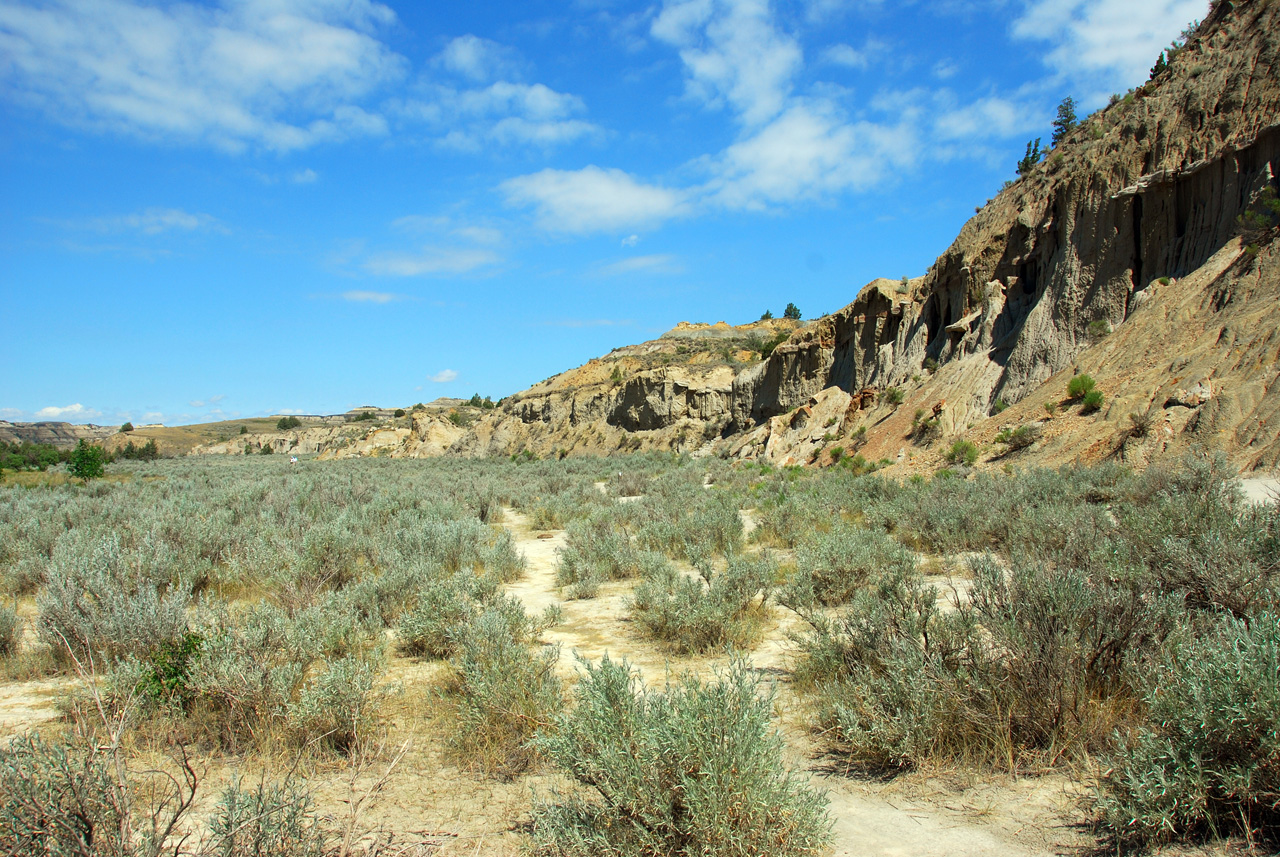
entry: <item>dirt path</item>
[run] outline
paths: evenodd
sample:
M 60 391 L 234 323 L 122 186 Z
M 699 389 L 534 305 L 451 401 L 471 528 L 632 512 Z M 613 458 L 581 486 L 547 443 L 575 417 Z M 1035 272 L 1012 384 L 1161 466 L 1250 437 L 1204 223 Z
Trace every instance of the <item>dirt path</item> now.
M 834 855 L 841 857 L 906 857 L 962 857 L 997 854 L 1009 857 L 1041 857 L 1059 853 L 1064 840 L 1072 838 L 1061 822 L 1073 798 L 1068 781 L 1055 777 L 958 786 L 905 777 L 888 784 L 853 779 L 826 770 L 820 759 L 821 751 L 806 726 L 813 715 L 788 687 L 794 651 L 786 635 L 798 622 L 790 612 L 775 607 L 764 639 L 750 657 L 755 668 L 779 681 L 778 707 L 792 765 L 806 770 L 817 788 L 827 793 L 834 825 Z M 707 675 L 728 656 L 675 658 L 641 635 L 627 616 L 626 601 L 633 584 L 625 581 L 603 585 L 597 598 L 562 602 L 555 583 L 557 550 L 565 544 L 564 532 L 531 530 L 526 516 L 505 508 L 504 524 L 511 532 L 528 565 L 525 576 L 506 590 L 521 599 L 532 614 L 559 603 L 565 620 L 543 635 L 546 642 L 561 644 L 560 669 L 568 679 L 575 673 L 575 654 L 595 661 L 607 652 L 613 657 L 623 657 L 641 670 L 647 684 L 660 686 L 669 671 Z M 749 513 L 743 512 L 744 529 L 750 530 L 756 524 Z
M 0 741 L 40 724 L 57 718 L 60 713 L 57 707 L 57 701 L 68 693 L 73 682 L 62 678 L 22 682 L 0 685 Z

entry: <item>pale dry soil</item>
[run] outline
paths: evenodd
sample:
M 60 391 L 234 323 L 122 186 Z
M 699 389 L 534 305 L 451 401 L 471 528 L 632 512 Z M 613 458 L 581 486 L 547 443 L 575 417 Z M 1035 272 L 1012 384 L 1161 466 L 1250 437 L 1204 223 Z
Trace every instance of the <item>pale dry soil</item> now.
M 826 794 L 834 827 L 833 855 L 853 857 L 1006 855 L 1013 857 L 1060 854 L 1088 844 L 1087 833 L 1074 826 L 1082 789 L 1066 776 L 1056 774 L 1031 778 L 978 778 L 950 772 L 916 773 L 885 782 L 850 775 L 845 764 L 813 730 L 813 706 L 789 686 L 796 651 L 787 634 L 801 624 L 789 610 L 771 604 L 763 638 L 748 659 L 764 679 L 777 685 L 775 711 L 790 765 Z M 554 790 L 573 786 L 549 768 L 506 781 L 470 769 L 448 749 L 453 714 L 443 690 L 448 675 L 444 664 L 402 657 L 393 652 L 383 681 L 387 697 L 381 709 L 386 735 L 384 749 L 353 777 L 351 763 L 343 759 L 304 761 L 298 769 L 314 785 L 318 810 L 336 827 L 349 818 L 353 799 L 368 791 L 401 746 L 405 754 L 380 790 L 365 801 L 356 829 L 393 831 L 405 855 L 519 855 L 534 801 L 552 799 Z M 503 517 L 527 563 L 526 573 L 506 590 L 522 600 L 532 615 L 559 603 L 564 621 L 544 633 L 543 643 L 560 647 L 559 668 L 569 688 L 577 675 L 577 659 L 623 658 L 640 670 L 647 685 L 660 687 L 667 678 L 688 672 L 707 678 L 729 662 L 729 655 L 678 657 L 642 635 L 626 613 L 633 581 L 606 583 L 592 600 L 564 601 L 555 584 L 557 550 L 565 544 L 564 532 L 531 530 L 525 517 L 508 508 Z M 55 679 L 0 686 L 0 741 L 26 728 L 56 729 L 57 700 L 75 685 L 74 680 Z M 234 779 L 277 775 L 293 766 L 297 757 L 283 748 L 277 757 L 212 757 L 197 762 L 203 782 L 192 824 L 207 817 L 220 790 Z M 157 755 L 139 747 L 138 769 L 157 763 Z M 959 572 L 930 582 L 965 586 Z M 745 530 L 755 527 L 750 512 L 743 512 Z

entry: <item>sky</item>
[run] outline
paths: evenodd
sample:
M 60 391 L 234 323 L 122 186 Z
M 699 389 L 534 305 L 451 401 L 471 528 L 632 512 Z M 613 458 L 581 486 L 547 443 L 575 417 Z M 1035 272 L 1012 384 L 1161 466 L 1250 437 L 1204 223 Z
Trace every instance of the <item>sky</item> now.
M 919 276 L 947 248 L 964 222 L 1009 179 L 1029 140 L 1050 137 L 1057 104 L 1071 95 L 1082 116 L 1145 79 L 1160 50 L 1208 10 L 1205 0 L 710 0 L 412 3 L 353 0 L 224 0 L 204 3 L 125 0 L 0 0 L 0 420 L 179 424 L 287 413 L 337 413 L 358 405 L 405 406 L 443 396 L 505 396 L 623 345 L 655 338 L 681 321 L 747 323 L 794 302 L 807 319 L 838 310 L 874 277 Z

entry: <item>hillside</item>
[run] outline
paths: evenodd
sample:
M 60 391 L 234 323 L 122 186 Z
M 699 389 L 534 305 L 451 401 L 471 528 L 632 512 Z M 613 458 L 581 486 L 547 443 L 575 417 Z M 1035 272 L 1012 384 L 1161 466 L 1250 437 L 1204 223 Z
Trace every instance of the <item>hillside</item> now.
M 657 449 L 757 458 L 780 464 L 831 463 L 837 447 L 905 471 L 936 468 L 957 439 L 969 440 L 980 448 L 979 466 L 1119 459 L 1142 467 L 1154 456 L 1195 446 L 1222 449 L 1243 472 L 1280 467 L 1280 263 L 1276 256 L 1280 162 L 1280 3 L 1222 1 L 1157 77 L 1084 120 L 1037 164 L 980 209 L 923 277 L 910 281 L 877 279 L 840 311 L 805 325 L 775 319 L 742 326 L 682 324 L 655 341 L 620 348 L 505 399 L 496 411 L 437 410 L 358 431 L 262 436 L 253 444 L 340 457 L 352 455 L 559 455 Z M 1091 375 L 1104 399 L 1101 409 L 1087 409 L 1066 397 L 1067 382 L 1077 372 Z M 233 441 L 197 451 L 235 453 L 245 448 Z M 1023 425 L 1021 449 L 1000 442 Z

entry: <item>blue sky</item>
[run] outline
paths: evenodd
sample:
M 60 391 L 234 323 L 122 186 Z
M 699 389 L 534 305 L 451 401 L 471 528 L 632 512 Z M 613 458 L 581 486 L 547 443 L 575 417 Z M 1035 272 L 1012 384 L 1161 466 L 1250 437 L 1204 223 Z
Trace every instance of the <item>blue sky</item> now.
M 1085 113 L 1145 78 L 1159 51 L 1208 8 L 1204 0 L 788 0 L 377 3 L 366 0 L 232 0 L 192 4 L 123 0 L 0 0 L 0 367 L 0 419 L 184 423 L 288 412 L 329 413 L 366 403 L 397 407 L 444 396 L 507 395 L 618 346 L 655 337 L 681 320 L 744 323 L 793 300 L 808 318 L 839 309 L 876 276 L 920 275 L 1013 169 L 1029 138 L 1049 137 L 1056 104 L 1071 94 Z

